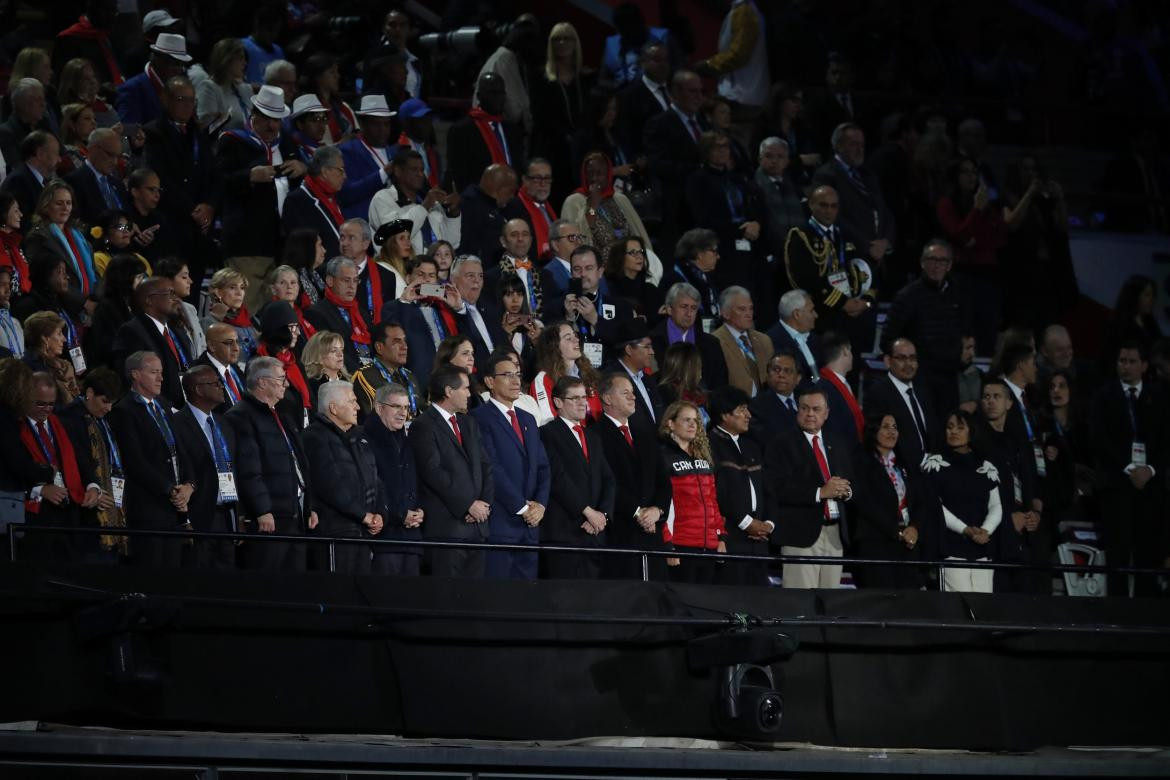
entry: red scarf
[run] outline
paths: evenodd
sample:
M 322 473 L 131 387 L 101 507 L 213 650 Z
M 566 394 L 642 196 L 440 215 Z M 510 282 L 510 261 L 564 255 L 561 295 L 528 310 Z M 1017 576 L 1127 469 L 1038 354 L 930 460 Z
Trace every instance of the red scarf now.
M 77 23 L 57 34 L 58 38 L 72 37 L 96 41 L 101 52 L 112 81 L 115 86 L 123 84 L 125 80 L 111 46 L 108 33 L 95 27 L 87 17 L 82 15 Z
M 367 299 L 371 301 L 372 309 L 370 315 L 370 321 L 376 326 L 381 320 L 381 313 L 383 302 L 380 270 L 375 261 L 367 259 L 365 270 L 369 286 L 370 294 Z
M 340 143 L 343 137 L 357 125 L 357 120 L 351 108 L 342 101 L 332 97 L 325 105 L 330 108 L 327 114 L 330 136 L 334 144 Z M 344 127 L 338 120 L 338 115 L 346 123 Z
M 156 73 L 149 63 L 148 63 L 145 70 L 151 83 L 154 88 L 157 95 L 161 98 L 165 90 L 165 86 L 162 80 Z
M 864 429 L 864 419 L 862 411 L 849 387 L 828 367 L 822 367 L 819 372 L 821 377 L 834 386 L 846 401 L 854 420 L 858 441 L 862 441 Z
M 601 193 L 602 199 L 611 199 L 614 195 L 614 184 L 613 165 L 608 156 L 601 152 L 592 152 L 587 154 L 581 165 L 580 176 L 581 185 L 574 191 L 584 195 L 588 200 L 590 193 L 588 179 L 586 173 L 586 166 L 590 159 L 600 156 L 605 160 L 607 168 L 606 184 Z
M 439 186 L 439 162 L 437 154 L 432 146 L 424 142 L 422 144 L 427 162 L 427 166 L 429 170 L 428 179 L 428 183 L 431 188 L 435 188 Z M 411 147 L 415 142 L 403 131 L 397 141 L 397 145 Z
M 558 217 L 551 203 L 547 201 L 543 204 L 549 218 L 547 222 L 536 201 L 522 188 L 517 191 L 517 196 L 529 215 L 533 228 L 538 258 L 543 258 L 549 253 L 549 228 L 552 222 L 556 221 Z
M 347 311 L 350 320 L 351 332 L 349 337 L 351 341 L 367 345 L 371 344 L 371 337 L 364 318 L 360 312 L 356 299 L 346 302 L 341 300 L 328 286 L 324 293 L 325 299 L 334 305 Z M 375 271 L 372 276 L 376 275 Z
M 73 447 L 63 426 L 55 414 L 50 414 L 47 421 L 52 437 L 56 442 L 61 468 L 70 499 L 79 506 L 85 497 L 85 489 L 80 476 Z M 26 424 L 21 428 L 20 435 L 21 441 L 37 463 L 44 465 L 52 465 L 43 452 L 31 425 L 26 419 Z M 39 513 L 40 503 L 30 500 L 26 502 L 26 511 L 34 514 Z M 53 442 L 43 442 L 47 448 L 52 448 Z
M 344 220 L 336 198 L 336 193 L 330 192 L 320 178 L 315 176 L 306 176 L 303 181 L 308 190 L 327 210 L 336 228 L 340 228 Z
M 235 315 L 231 317 L 225 315 L 223 322 L 238 328 L 252 328 L 253 326 L 251 317 L 246 307 L 242 305 Z
M 300 394 L 304 408 L 310 408 L 310 394 L 302 371 L 291 350 L 287 348 L 281 350 L 275 356 L 270 354 L 265 344 L 261 343 L 258 347 L 256 353 L 262 356 L 272 356 L 279 360 L 284 367 L 289 384 Z
M 489 152 L 492 164 L 508 164 L 508 160 L 500 140 L 490 126 L 490 122 L 502 123 L 502 117 L 495 115 L 489 114 L 479 107 L 473 107 L 467 115 L 472 119 L 482 138 Z
M 430 305 L 439 315 L 443 321 L 444 325 L 449 336 L 458 334 L 459 331 L 454 311 L 450 307 L 444 300 L 432 297 L 420 298 L 418 303 Z
M 21 294 L 28 294 L 31 290 L 31 281 L 29 277 L 28 264 L 21 248 L 22 235 L 17 231 L 0 231 L 0 252 L 2 256 L 0 260 L 0 266 L 10 266 L 19 279 L 19 290 Z

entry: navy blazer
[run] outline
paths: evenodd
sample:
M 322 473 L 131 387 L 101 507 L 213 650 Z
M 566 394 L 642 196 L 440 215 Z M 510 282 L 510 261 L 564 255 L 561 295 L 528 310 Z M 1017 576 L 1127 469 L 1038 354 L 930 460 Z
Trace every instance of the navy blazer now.
M 147 73 L 145 71 L 125 81 L 117 87 L 116 110 L 123 123 L 143 125 L 156 119 L 164 113 L 161 100 Z
M 316 231 L 325 250 L 325 257 L 332 258 L 340 255 L 339 234 L 339 226 L 335 224 L 332 217 L 325 206 L 305 186 L 291 191 L 286 198 L 281 218 L 282 231 L 286 237 L 294 229 L 300 227 L 310 227 Z
M 796 412 L 784 406 L 777 393 L 769 388 L 762 388 L 749 405 L 752 418 L 748 435 L 752 438 L 763 448 L 777 435 L 797 428 Z M 796 401 L 796 392 L 794 391 L 792 401 Z
M 89 226 L 96 225 L 102 213 L 109 208 L 99 185 L 96 172 L 86 163 L 65 176 L 65 181 L 73 187 L 75 194 L 75 199 L 73 215 Z M 107 177 L 122 210 L 129 211 L 132 205 L 129 194 L 115 172 Z
M 338 146 L 345 164 L 346 181 L 337 195 L 339 204 L 346 219 L 360 218 L 368 221 L 370 204 L 374 195 L 388 184 L 388 178 L 383 178 L 383 170 L 367 149 L 365 144 L 358 136 Z M 393 147 L 387 146 L 385 149 L 388 163 Z
M 493 465 L 492 475 L 494 480 L 495 496 L 489 520 L 489 541 L 504 543 L 522 543 L 537 544 L 539 540 L 539 527 L 529 527 L 517 513 L 530 499 L 547 507 L 550 489 L 550 466 L 541 438 L 538 424 L 531 414 L 518 408 L 514 409 L 524 436 L 524 444 L 519 441 L 509 420 L 493 403 L 486 402 L 469 412 L 479 425 L 484 449 Z

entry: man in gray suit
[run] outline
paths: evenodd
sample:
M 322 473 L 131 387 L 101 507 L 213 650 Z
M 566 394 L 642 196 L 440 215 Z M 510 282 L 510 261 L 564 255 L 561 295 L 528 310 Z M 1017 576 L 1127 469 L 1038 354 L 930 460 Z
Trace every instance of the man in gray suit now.
M 438 368 L 430 376 L 428 389 L 433 403 L 413 421 L 408 438 L 416 459 L 420 505 L 426 518 L 423 530 L 426 540 L 483 542 L 488 538 L 490 506 L 494 498 L 492 466 L 483 448 L 481 434 L 475 421 L 466 414 L 470 393 L 469 374 L 462 368 L 448 364 Z M 484 577 L 486 555 L 482 549 L 431 548 L 429 555 L 431 575 L 453 577 Z

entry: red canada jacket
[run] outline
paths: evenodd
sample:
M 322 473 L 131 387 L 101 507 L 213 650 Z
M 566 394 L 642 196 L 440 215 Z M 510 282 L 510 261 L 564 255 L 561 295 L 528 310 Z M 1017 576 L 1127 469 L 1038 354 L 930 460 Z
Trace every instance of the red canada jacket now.
M 714 465 L 705 459 L 693 457 L 685 452 L 672 440 L 662 442 L 661 451 L 672 483 L 674 516 L 673 529 L 667 524 L 662 525 L 664 541 L 682 546 L 714 550 L 726 533 L 724 519 L 717 505 Z

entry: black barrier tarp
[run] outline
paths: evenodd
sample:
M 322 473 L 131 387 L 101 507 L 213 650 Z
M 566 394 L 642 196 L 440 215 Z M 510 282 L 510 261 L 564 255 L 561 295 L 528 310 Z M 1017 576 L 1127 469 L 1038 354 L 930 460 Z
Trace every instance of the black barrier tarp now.
M 1169 740 L 1163 706 L 1170 696 L 1170 636 L 977 631 L 984 624 L 1170 626 L 1164 603 L 951 594 L 720 588 L 632 582 L 521 582 L 357 577 L 320 574 L 179 571 L 3 564 L 0 569 L 5 679 L 0 720 L 39 720 L 96 725 L 247 731 L 404 734 L 409 736 L 556 739 L 603 735 L 719 736 L 711 725 L 712 677 L 686 667 L 685 642 L 715 629 L 695 623 L 741 613 L 766 618 L 945 622 L 972 630 L 806 627 L 792 629 L 802 645 L 790 662 L 774 666 L 786 701 L 780 740 L 851 746 L 938 747 L 1014 750 L 1049 744 L 1165 744 Z M 112 659 L 129 653 L 132 662 L 114 677 Z

